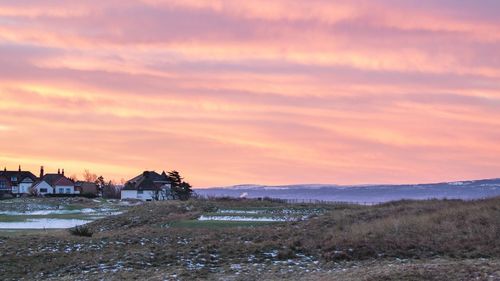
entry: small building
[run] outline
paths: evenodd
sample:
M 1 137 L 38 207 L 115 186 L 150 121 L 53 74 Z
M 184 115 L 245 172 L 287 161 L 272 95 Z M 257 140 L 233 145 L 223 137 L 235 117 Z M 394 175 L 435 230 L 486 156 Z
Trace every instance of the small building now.
M 85 194 L 89 195 L 93 195 L 98 196 L 99 194 L 98 186 L 95 183 L 91 182 L 81 181 L 77 181 L 75 184 L 75 192 L 77 192 L 82 195 L 86 195 Z
M 168 177 L 165 172 L 159 174 L 154 171 L 144 171 L 142 174 L 126 182 L 123 189 L 121 191 L 121 199 L 137 199 L 145 201 L 162 200 L 168 200 L 173 199 L 173 195 L 171 191 L 171 183 Z
M 35 175 L 28 171 L 22 171 L 21 167 L 20 165 L 18 171 L 8 171 L 5 167 L 3 171 L 0 171 L 0 194 L 5 194 L 20 195 L 29 193 L 29 190 L 33 184 L 37 179 Z
M 37 190 L 38 194 L 44 195 L 49 194 L 80 194 L 75 188 L 75 183 L 64 175 L 64 170 L 63 168 L 62 173 L 59 169 L 57 174 L 43 174 L 43 169 L 42 167 L 41 175 L 40 179 L 32 186 Z

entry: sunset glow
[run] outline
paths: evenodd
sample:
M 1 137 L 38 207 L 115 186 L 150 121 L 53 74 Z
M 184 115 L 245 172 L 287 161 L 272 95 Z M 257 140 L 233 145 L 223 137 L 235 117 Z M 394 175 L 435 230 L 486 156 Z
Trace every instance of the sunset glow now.
M 0 3 L 0 168 L 16 169 L 19 165 L 36 173 L 42 164 L 49 173 L 64 167 L 68 175 L 80 175 L 86 169 L 118 181 L 131 178 L 144 170 L 180 170 L 195 187 L 250 183 L 267 184 L 319 183 L 355 184 L 370 183 L 414 183 L 500 177 L 500 2 L 487 0 L 473 1 L 382 0 L 378 1 L 284 0 L 267 1 L 223 0 L 192 0 L 164 1 L 158 0 L 52 1 L 18 0 Z

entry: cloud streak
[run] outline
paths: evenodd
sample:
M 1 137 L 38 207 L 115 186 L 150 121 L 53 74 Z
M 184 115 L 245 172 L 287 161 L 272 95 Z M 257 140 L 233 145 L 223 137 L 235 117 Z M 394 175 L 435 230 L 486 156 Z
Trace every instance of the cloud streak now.
M 83 2 L 22 0 L 0 3 L 0 165 L 15 167 L 19 164 L 34 170 L 41 164 L 52 170 L 65 166 L 68 173 L 78 174 L 87 168 L 115 179 L 128 179 L 142 170 L 179 169 L 197 186 L 255 183 L 277 184 L 315 182 L 350 184 L 384 182 L 422 182 L 498 176 L 500 149 L 500 52 L 500 22 L 492 11 L 500 7 L 493 1 L 476 1 L 472 7 L 467 1 L 301 1 L 155 1 L 93 1 Z

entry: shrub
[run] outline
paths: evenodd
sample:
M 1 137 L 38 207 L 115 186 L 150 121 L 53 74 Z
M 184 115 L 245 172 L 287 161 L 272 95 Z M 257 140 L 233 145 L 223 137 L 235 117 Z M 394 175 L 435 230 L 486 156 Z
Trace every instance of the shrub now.
M 1 197 L 0 195 L 1 199 L 10 199 L 14 198 L 14 196 L 10 194 L 9 194 L 5 193 L 7 194 L 2 194 Z
M 86 193 L 88 192 L 80 194 L 81 198 L 82 197 L 88 198 L 91 199 L 99 197 L 95 194 L 93 193 Z
M 71 234 L 77 236 L 92 237 L 93 233 L 93 232 L 88 226 L 84 225 L 80 226 L 75 226 L 74 228 L 70 228 L 69 231 Z
M 30 188 L 29 189 L 29 195 L 32 196 L 36 197 L 41 196 L 41 195 L 38 190 L 39 189 L 34 188 L 36 187 L 32 187 Z
M 64 193 L 65 194 L 61 193 L 56 193 L 58 194 L 46 194 L 43 196 L 48 197 L 58 198 L 67 197 L 78 197 L 81 195 L 79 194 L 72 194 L 66 193 L 68 194 Z
M 277 257 L 279 260 L 283 260 L 292 259 L 296 257 L 296 256 L 295 252 L 291 249 L 287 248 L 283 249 L 281 249 L 278 253 Z

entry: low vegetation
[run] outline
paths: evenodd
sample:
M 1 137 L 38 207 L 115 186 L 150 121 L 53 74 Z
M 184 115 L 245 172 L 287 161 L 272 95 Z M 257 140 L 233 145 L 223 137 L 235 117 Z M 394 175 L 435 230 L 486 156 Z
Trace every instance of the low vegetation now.
M 326 261 L 362 259 L 385 257 L 404 258 L 430 258 L 437 257 L 460 258 L 485 258 L 498 257 L 500 253 L 500 199 L 491 199 L 480 201 L 469 202 L 455 201 L 401 201 L 372 207 L 340 212 L 333 212 L 326 216 L 307 222 L 305 228 L 310 230 L 314 229 L 322 231 L 314 234 L 309 230 L 309 235 L 320 239 L 306 240 L 305 248 L 320 247 L 321 257 Z
M 69 231 L 72 235 L 79 236 L 88 237 L 92 237 L 93 233 L 93 232 L 88 226 L 84 225 L 80 226 L 76 226 L 72 228 L 69 229 Z
M 179 280 L 260 280 L 264 279 L 311 280 L 421 280 L 498 280 L 500 276 L 500 197 L 484 200 L 466 202 L 456 200 L 402 201 L 372 206 L 344 205 L 289 205 L 282 203 L 251 200 L 201 200 L 154 202 L 130 208 L 126 213 L 101 219 L 86 225 L 85 229 L 93 233 L 92 237 L 83 237 L 63 231 L 45 234 L 0 235 L 0 274 L 5 280 L 31 279 L 74 280 L 124 279 Z M 228 216 L 299 216 L 299 221 L 251 221 L 197 220 L 203 215 L 217 216 L 221 214 Z

